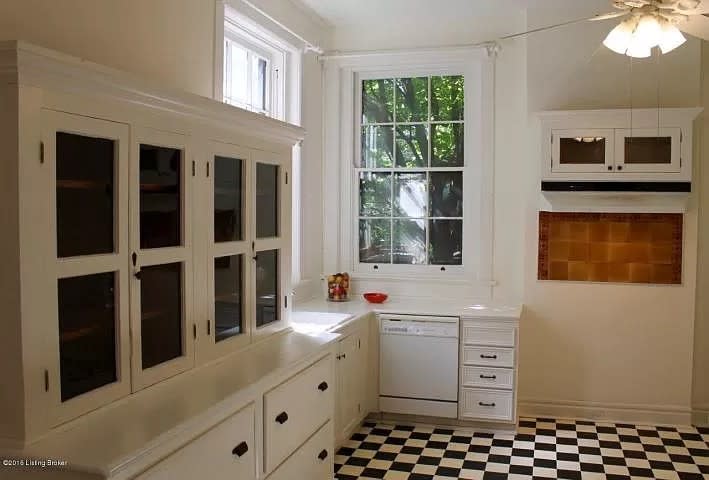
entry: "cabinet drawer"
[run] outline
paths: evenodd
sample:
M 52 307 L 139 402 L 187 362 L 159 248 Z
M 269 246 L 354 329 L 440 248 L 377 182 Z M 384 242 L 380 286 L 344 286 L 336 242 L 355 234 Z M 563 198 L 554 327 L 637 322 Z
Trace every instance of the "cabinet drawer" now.
M 460 408 L 460 414 L 461 418 L 472 419 L 483 419 L 507 421 L 513 421 L 513 392 L 498 391 L 481 389 L 467 388 L 461 389 Z
M 467 387 L 484 387 L 491 388 L 512 389 L 514 384 L 514 370 L 505 368 L 499 368 L 472 366 L 463 366 L 461 369 L 461 385 Z
M 265 471 L 270 472 L 334 415 L 333 393 L 334 389 L 331 357 L 328 356 L 311 366 L 264 395 L 264 419 Z
M 502 346 L 513 347 L 516 343 L 516 335 L 515 328 L 510 326 L 494 326 L 482 325 L 478 323 L 468 322 L 464 322 L 462 332 L 463 343 L 467 345 L 479 345 Z
M 256 480 L 254 424 L 255 420 L 254 405 L 251 404 L 171 455 L 138 477 L 138 480 L 192 480 L 201 478 L 217 480 L 239 479 L 244 480 Z
M 268 480 L 289 480 L 296 479 L 319 480 L 331 480 L 334 469 L 334 435 L 331 421 L 325 425 L 268 477 Z
M 494 366 L 503 367 L 513 367 L 515 351 L 511 348 L 474 346 L 463 346 L 463 364 L 468 365 Z

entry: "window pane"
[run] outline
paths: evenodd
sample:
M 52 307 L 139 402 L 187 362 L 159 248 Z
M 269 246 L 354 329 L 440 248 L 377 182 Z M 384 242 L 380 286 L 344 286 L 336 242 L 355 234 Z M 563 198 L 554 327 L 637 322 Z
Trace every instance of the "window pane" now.
M 115 273 L 110 272 L 78 277 L 58 279 L 58 306 L 61 400 L 65 401 L 100 387 L 117 381 L 115 281 Z
M 393 79 L 379 79 L 377 80 L 364 80 L 362 83 L 362 123 L 388 123 L 393 122 L 393 110 L 394 98 Z
M 57 257 L 64 257 L 110 253 L 114 252 L 114 159 L 116 148 L 114 140 L 57 132 L 56 137 L 56 181 Z
M 278 188 L 279 166 L 269 164 L 257 163 L 256 194 L 257 198 L 256 203 L 256 234 L 258 238 L 278 237 L 279 233 L 278 208 L 279 193 Z
M 224 100 L 228 103 L 244 107 L 248 102 L 248 76 L 249 72 L 248 65 L 248 52 L 233 42 L 226 40 L 225 45 L 224 92 Z
M 464 76 L 444 76 L 440 77 L 436 76 L 431 78 L 431 121 L 456 121 L 464 119 Z
M 359 250 L 360 262 L 365 263 L 391 263 L 391 220 L 387 219 L 365 220 L 361 219 L 359 222 Z
M 280 318 L 278 297 L 279 293 L 278 283 L 279 281 L 279 270 L 278 266 L 279 260 L 278 250 L 258 251 L 256 263 L 256 324 L 257 328 L 279 320 Z
M 396 158 L 396 167 L 424 167 L 428 166 L 428 131 L 425 125 L 407 125 L 403 126 L 399 125 L 396 128 L 396 145 L 397 149 Z
M 242 164 L 242 160 L 216 156 L 214 160 L 214 242 L 238 241 L 242 240 Z
M 267 69 L 268 62 L 264 59 L 254 55 L 252 63 L 252 79 L 253 83 L 251 104 L 256 110 L 265 111 L 267 110 Z
M 415 122 L 426 121 L 428 113 L 428 77 L 421 77 L 417 78 L 401 78 L 396 80 L 396 122 Z
M 215 317 L 214 321 L 215 329 L 215 338 L 216 342 L 241 334 L 243 330 L 243 317 L 242 300 L 243 296 L 242 283 L 242 264 L 243 254 L 218 258 L 214 259 Z
M 369 217 L 391 216 L 392 207 L 391 198 L 391 173 L 361 172 L 359 189 L 360 195 L 360 216 Z
M 387 168 L 393 166 L 393 127 L 389 126 L 368 126 L 362 128 L 362 135 L 361 139 L 362 151 L 362 160 L 361 165 L 366 168 Z
M 430 232 L 429 263 L 437 265 L 462 265 L 462 220 L 430 220 L 429 224 Z
M 181 167 L 182 151 L 178 149 L 140 144 L 140 245 L 142 249 L 178 246 L 181 245 L 181 214 L 182 209 L 181 188 Z
M 162 265 L 150 266 L 141 268 L 141 332 L 142 354 L 142 368 L 146 369 L 183 355 L 182 309 L 182 263 L 174 263 Z
M 393 219 L 393 264 L 424 264 L 426 260 L 426 251 L 425 246 L 426 242 L 425 223 L 424 219 L 416 220 L 411 220 Z
M 430 172 L 430 217 L 463 217 L 463 212 L 462 202 L 463 198 L 463 173 L 459 171 L 452 172 Z
M 401 217 L 410 217 L 421 218 L 426 216 L 426 173 L 421 172 L 419 173 L 396 173 L 394 177 L 394 216 Z
M 463 124 L 432 124 L 432 158 L 431 167 L 456 167 L 464 165 L 464 128 Z

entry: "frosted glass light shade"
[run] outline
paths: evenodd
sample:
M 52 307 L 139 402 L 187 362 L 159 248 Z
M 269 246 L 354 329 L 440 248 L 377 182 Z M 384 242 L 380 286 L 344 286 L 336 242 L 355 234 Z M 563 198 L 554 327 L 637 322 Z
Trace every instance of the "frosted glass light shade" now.
M 620 23 L 611 31 L 603 42 L 606 47 L 615 52 L 621 54 L 625 54 L 631 43 L 636 22 L 633 18 Z
M 652 46 L 645 43 L 634 35 L 626 52 L 627 56 L 635 58 L 647 58 L 651 56 L 652 50 Z
M 677 27 L 666 21 L 662 26 L 662 31 L 659 46 L 663 54 L 668 53 L 685 43 L 686 39 Z
M 662 28 L 656 16 L 652 15 L 643 15 L 640 19 L 633 35 L 634 39 L 631 45 L 637 40 L 639 44 L 645 46 L 643 47 L 651 48 L 659 44 L 662 34 Z

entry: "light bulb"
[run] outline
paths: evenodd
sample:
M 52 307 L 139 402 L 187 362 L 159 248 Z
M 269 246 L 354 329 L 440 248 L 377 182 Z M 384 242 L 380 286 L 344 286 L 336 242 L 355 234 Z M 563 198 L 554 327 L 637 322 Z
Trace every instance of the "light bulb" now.
M 633 18 L 622 22 L 611 31 L 603 42 L 606 47 L 615 52 L 621 54 L 625 54 L 631 42 L 635 28 L 637 24 L 637 19 Z
M 652 50 L 652 46 L 647 44 L 635 35 L 634 35 L 626 52 L 627 56 L 635 58 L 647 58 L 651 56 Z
M 640 19 L 633 35 L 635 41 L 636 40 L 645 47 L 651 48 L 657 45 L 660 41 L 662 34 L 662 29 L 656 15 L 643 15 Z M 631 40 L 631 46 L 635 42 Z
M 666 21 L 661 24 L 662 29 L 661 38 L 659 43 L 659 47 L 664 55 L 685 43 L 686 39 L 677 27 L 668 21 Z

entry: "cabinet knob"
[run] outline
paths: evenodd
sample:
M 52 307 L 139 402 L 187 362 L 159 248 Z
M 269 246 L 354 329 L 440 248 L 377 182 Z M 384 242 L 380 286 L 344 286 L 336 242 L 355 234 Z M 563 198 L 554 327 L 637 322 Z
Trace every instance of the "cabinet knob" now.
M 327 458 L 328 454 L 327 450 L 325 449 L 323 449 L 318 455 L 318 459 L 322 461 L 323 461 Z
M 138 280 L 142 280 L 142 270 L 140 270 L 134 273 L 134 277 Z
M 320 383 L 317 388 L 322 392 L 326 391 L 328 388 L 329 387 L 327 382 L 324 381 Z
M 241 457 L 246 453 L 248 452 L 248 445 L 245 441 L 243 442 L 242 442 L 238 445 L 232 450 L 232 454 L 238 456 L 236 457 Z
M 624 168 L 620 165 L 618 165 L 617 167 L 617 171 L 618 169 L 619 171 L 623 169 Z
M 610 171 L 614 170 L 612 169 L 614 168 L 610 165 L 606 168 Z
M 341 356 L 342 359 L 345 359 L 346 358 L 346 354 L 343 353 Z
M 276 422 L 282 425 L 283 424 L 289 419 L 287 412 L 284 411 L 277 415 L 275 419 Z
M 479 406 L 488 407 L 494 407 L 497 405 L 494 403 L 492 403 L 478 402 Z
M 497 359 L 497 355 L 490 355 L 482 354 L 481 353 L 480 358 L 485 359 Z

